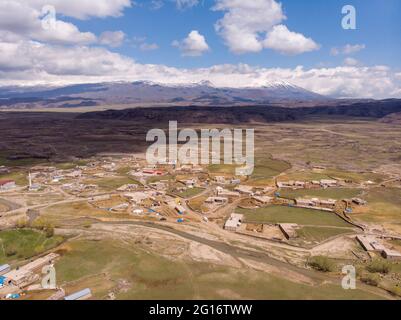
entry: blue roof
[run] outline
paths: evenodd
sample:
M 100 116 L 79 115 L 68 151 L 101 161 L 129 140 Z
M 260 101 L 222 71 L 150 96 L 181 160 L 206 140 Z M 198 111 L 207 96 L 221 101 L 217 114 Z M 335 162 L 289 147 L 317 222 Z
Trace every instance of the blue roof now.
M 77 300 L 85 296 L 90 295 L 91 295 L 91 290 L 87 288 L 81 291 L 74 293 L 73 294 L 68 296 L 63 299 L 65 300 Z
M 1 276 L 0 277 L 0 285 L 3 285 L 5 280 L 5 277 Z

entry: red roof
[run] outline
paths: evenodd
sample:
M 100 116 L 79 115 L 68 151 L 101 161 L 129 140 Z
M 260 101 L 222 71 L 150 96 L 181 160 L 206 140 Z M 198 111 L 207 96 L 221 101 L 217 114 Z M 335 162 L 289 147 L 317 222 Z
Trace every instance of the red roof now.
M 11 183 L 15 183 L 15 181 L 13 180 L 0 180 L 0 186 L 7 185 L 5 184 Z

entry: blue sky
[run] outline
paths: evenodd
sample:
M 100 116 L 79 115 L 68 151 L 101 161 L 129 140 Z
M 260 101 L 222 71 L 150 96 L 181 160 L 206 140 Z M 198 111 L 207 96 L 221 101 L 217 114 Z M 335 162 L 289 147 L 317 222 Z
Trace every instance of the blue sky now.
M 386 64 L 397 68 L 401 67 L 401 2 L 397 0 L 332 0 L 328 1 L 316 0 L 301 1 L 297 0 L 282 0 L 283 10 L 287 18 L 285 22 L 289 29 L 299 32 L 312 39 L 322 46 L 320 50 L 293 56 L 283 55 L 272 50 L 265 50 L 255 53 L 233 54 L 227 47 L 220 36 L 216 33 L 214 25 L 225 13 L 211 10 L 215 2 L 211 0 L 205 0 L 197 5 L 183 10 L 178 9 L 174 1 L 167 0 L 161 8 L 157 10 L 153 9 L 149 2 L 137 0 L 134 6 L 124 11 L 124 16 L 118 18 L 96 19 L 82 21 L 75 19 L 71 20 L 83 31 L 89 31 L 99 34 L 107 30 L 122 30 L 126 35 L 126 42 L 120 47 L 113 50 L 123 54 L 129 56 L 142 63 L 164 64 L 176 67 L 207 67 L 212 65 L 228 63 L 232 64 L 245 63 L 266 67 L 294 67 L 298 65 L 302 65 L 309 68 L 321 66 L 335 66 L 342 63 L 344 55 L 333 56 L 329 53 L 333 47 L 340 47 L 349 44 L 364 44 L 366 48 L 351 56 L 366 65 Z M 175 40 L 185 38 L 191 30 L 197 30 L 204 36 L 211 50 L 199 57 L 182 57 L 177 49 L 170 44 Z M 345 4 L 353 4 L 357 11 L 357 30 L 344 30 L 341 26 L 342 15 L 341 10 Z M 131 42 L 133 38 L 145 38 L 147 43 L 155 43 L 159 46 L 159 50 L 147 51 L 142 51 Z
M 394 0 L 177 0 L 0 0 L 0 85 L 62 85 L 76 83 L 90 83 L 112 81 L 135 81 L 144 80 L 168 84 L 194 83 L 207 80 L 218 87 L 256 87 L 284 81 L 324 95 L 345 98 L 401 98 L 401 1 Z M 353 5 L 356 11 L 357 30 L 343 30 L 342 25 L 342 9 L 344 5 Z

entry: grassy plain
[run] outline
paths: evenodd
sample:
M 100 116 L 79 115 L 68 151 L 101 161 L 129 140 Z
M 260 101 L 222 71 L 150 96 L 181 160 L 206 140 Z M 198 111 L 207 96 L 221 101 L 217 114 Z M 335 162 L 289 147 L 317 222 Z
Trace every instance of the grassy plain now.
M 281 223 L 295 223 L 300 225 L 321 226 L 350 227 L 349 224 L 331 212 L 326 212 L 310 209 L 296 208 L 285 206 L 269 206 L 264 208 L 252 209 L 237 209 L 237 212 L 245 215 L 245 220 L 248 222 L 263 223 L 270 223 L 274 224 Z
M 95 298 L 105 298 L 108 292 L 112 290 L 116 292 L 117 299 L 231 299 L 378 299 L 375 295 L 357 290 L 344 291 L 340 285 L 324 285 L 313 288 L 307 285 L 296 283 L 261 272 L 203 263 L 178 260 L 171 260 L 143 250 L 137 246 L 128 246 L 123 243 L 110 240 L 100 241 L 74 241 L 65 246 L 61 259 L 57 262 L 56 267 L 60 283 L 65 283 L 67 293 L 85 287 L 91 287 Z
M 19 230 L 8 230 L 0 232 L 0 264 L 16 260 L 20 260 L 29 258 L 39 254 L 56 246 L 62 242 L 64 238 L 60 236 L 55 236 L 48 238 L 43 232 L 27 229 L 23 229 Z
M 300 189 L 296 190 L 284 189 L 279 192 L 281 197 L 289 199 L 317 197 L 320 198 L 327 199 L 329 198 L 337 200 L 348 199 L 356 197 L 363 191 L 359 189 L 343 188 L 329 188 L 327 189 Z
M 318 242 L 319 243 L 333 237 L 352 232 L 353 230 L 349 228 L 340 228 L 324 227 L 320 227 L 312 226 L 314 227 L 307 226 L 303 227 L 297 231 L 298 236 L 305 240 L 310 241 Z

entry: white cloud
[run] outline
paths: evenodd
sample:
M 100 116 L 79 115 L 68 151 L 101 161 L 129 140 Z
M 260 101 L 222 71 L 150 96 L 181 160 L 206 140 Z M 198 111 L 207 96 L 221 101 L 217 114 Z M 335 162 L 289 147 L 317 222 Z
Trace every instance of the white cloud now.
M 159 49 L 159 45 L 156 43 L 148 43 L 146 40 L 148 39 L 145 37 L 134 36 L 131 40 L 132 45 L 142 51 L 153 51 Z
M 0 29 L 3 33 L 7 33 L 7 37 L 22 38 L 61 44 L 89 44 L 94 42 L 97 40 L 95 35 L 90 32 L 82 32 L 73 24 L 60 20 L 56 20 L 52 28 L 44 28 L 41 19 L 41 11 L 26 5 L 31 3 L 24 3 L 13 0 L 0 2 Z
M 348 66 L 356 66 L 360 64 L 358 60 L 350 57 L 348 57 L 344 59 L 344 64 Z
M 104 48 L 93 48 L 82 46 L 74 46 L 70 47 L 42 44 L 35 42 L 22 40 L 15 43 L 0 42 L 0 85 L 66 84 L 111 81 L 124 81 L 147 80 L 164 83 L 190 83 L 208 80 L 217 86 L 226 87 L 254 87 L 261 86 L 274 81 L 285 81 L 324 95 L 346 98 L 378 98 L 401 97 L 401 76 L 385 66 L 342 66 L 331 68 L 318 68 L 306 69 L 301 66 L 294 68 L 265 68 L 253 67 L 245 64 L 233 65 L 218 65 L 206 68 L 184 69 L 174 68 L 161 65 L 140 64 L 131 59 L 109 51 Z
M 162 0 L 151 0 L 150 3 L 150 8 L 153 10 L 157 10 L 161 9 L 164 5 L 164 1 Z
M 185 39 L 181 41 L 177 41 L 177 40 L 172 43 L 173 46 L 178 47 L 181 51 L 183 56 L 200 56 L 211 49 L 209 47 L 204 36 L 200 34 L 197 30 L 192 30 Z
M 0 85 L 68 84 L 123 80 L 124 81 L 147 80 L 164 83 L 190 83 L 208 80 L 218 86 L 233 87 L 260 86 L 273 81 L 286 81 L 324 95 L 352 98 L 360 97 L 375 98 L 401 97 L 401 73 L 384 66 L 363 66 L 348 57 L 343 66 L 328 68 L 319 68 L 305 69 L 301 66 L 294 68 L 267 68 L 253 67 L 246 64 L 230 65 L 218 65 L 205 68 L 186 69 L 174 68 L 163 65 L 140 64 L 132 59 L 113 52 L 103 47 L 91 47 L 87 45 L 99 43 L 113 47 L 118 45 L 125 39 L 121 32 L 105 32 L 98 39 L 93 33 L 80 31 L 74 24 L 61 20 L 64 15 L 84 20 L 91 17 L 118 16 L 130 5 L 130 0 L 62 0 L 1 0 L 0 5 Z M 224 11 L 224 16 L 217 24 L 217 28 L 231 50 L 237 53 L 248 52 L 256 52 L 269 48 L 287 54 L 295 54 L 316 49 L 317 44 L 312 40 L 298 33 L 290 31 L 282 22 L 285 18 L 280 4 L 273 0 L 216 0 L 215 10 Z M 204 36 L 194 29 L 184 40 L 174 42 L 184 55 L 196 56 L 208 51 L 209 47 Z M 42 4 L 54 4 L 59 14 L 55 30 L 49 30 L 42 28 L 40 17 Z M 156 43 L 147 42 L 145 38 L 136 38 L 133 43 L 141 50 L 153 50 L 158 47 Z M 364 45 L 350 45 L 336 50 L 341 54 L 351 54 L 363 49 Z
M 306 37 L 301 34 L 289 31 L 285 25 L 276 25 L 268 34 L 266 39 L 264 42 L 264 47 L 272 49 L 284 54 L 293 55 L 299 54 L 311 51 L 318 50 L 320 46 L 311 39 Z
M 347 44 L 344 46 L 339 48 L 337 47 L 333 47 L 331 50 L 331 55 L 336 56 L 341 54 L 346 55 L 348 55 L 356 53 L 366 48 L 366 45 L 364 44 L 357 44 L 353 45 L 349 44 Z
M 175 0 L 176 2 L 177 8 L 182 9 L 180 10 L 185 9 L 193 7 L 199 4 L 199 0 Z
M 159 46 L 155 43 L 141 43 L 139 47 L 140 50 L 143 51 L 153 51 L 159 49 Z
M 57 13 L 68 16 L 80 19 L 87 19 L 91 17 L 98 17 L 102 18 L 110 16 L 115 17 L 121 16 L 124 9 L 132 6 L 131 0 L 13 0 L 13 2 L 18 2 L 24 5 L 28 6 L 37 10 L 41 10 L 42 7 L 46 5 L 50 5 L 55 7 Z
M 99 42 L 100 44 L 109 46 L 114 48 L 122 45 L 125 39 L 125 33 L 122 31 L 106 31 L 101 34 L 99 38 Z
M 269 48 L 287 54 L 296 54 L 318 49 L 318 45 L 311 39 L 305 37 L 301 34 L 289 31 L 286 26 L 280 25 L 286 18 L 282 9 L 282 5 L 275 0 L 256 0 L 252 1 L 232 0 L 217 0 L 213 10 L 225 12 L 224 17 L 217 22 L 215 26 L 216 30 L 224 40 L 226 44 L 232 52 L 239 54 L 250 52 L 260 52 L 265 48 Z M 285 41 L 280 44 L 277 42 L 283 40 Z

